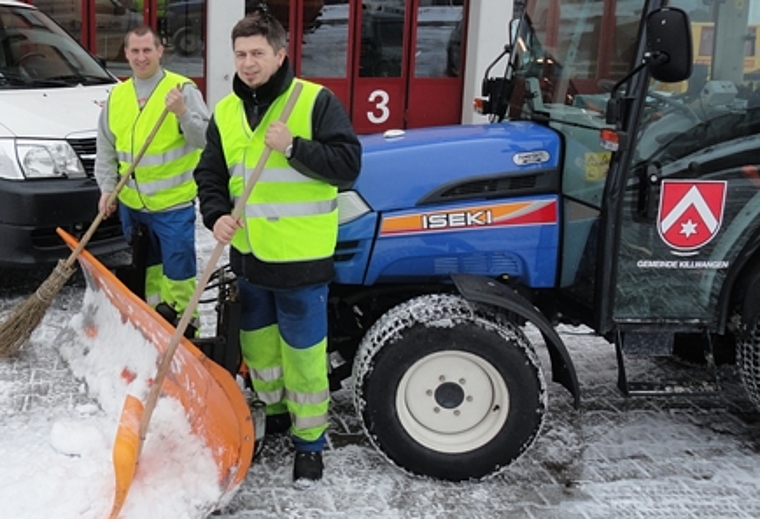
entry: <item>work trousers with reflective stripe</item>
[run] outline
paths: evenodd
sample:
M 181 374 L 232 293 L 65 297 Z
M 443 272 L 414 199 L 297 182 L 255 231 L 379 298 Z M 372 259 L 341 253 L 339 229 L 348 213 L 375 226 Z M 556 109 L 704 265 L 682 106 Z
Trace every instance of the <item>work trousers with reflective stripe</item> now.
M 127 239 L 131 239 L 133 227 L 142 224 L 146 226 L 148 243 L 146 257 L 145 299 L 153 308 L 160 302 L 166 302 L 181 315 L 186 308 L 195 289 L 197 272 L 195 242 L 195 209 L 193 205 L 177 209 L 159 212 L 147 212 L 134 210 L 119 203 L 123 231 Z
M 289 413 L 292 421 L 291 434 L 297 451 L 321 451 L 325 443 L 325 432 L 328 426 L 329 387 L 327 361 L 327 284 L 289 289 L 266 289 L 239 278 L 238 283 L 242 310 L 241 343 L 243 357 L 250 370 L 254 391 L 267 405 L 267 414 Z

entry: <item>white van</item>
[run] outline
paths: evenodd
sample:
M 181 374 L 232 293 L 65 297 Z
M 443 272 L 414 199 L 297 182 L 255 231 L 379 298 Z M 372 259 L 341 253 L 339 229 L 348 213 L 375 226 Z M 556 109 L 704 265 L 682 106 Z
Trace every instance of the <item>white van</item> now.
M 117 79 L 62 28 L 35 7 L 16 1 L 0 0 L 0 267 L 17 267 L 51 263 L 68 255 L 69 250 L 55 233 L 55 228 L 60 226 L 75 235 L 83 234 L 96 216 L 99 193 L 93 174 L 97 121 L 110 89 L 117 83 Z M 96 255 L 113 252 L 126 248 L 118 218 L 104 219 L 87 248 Z

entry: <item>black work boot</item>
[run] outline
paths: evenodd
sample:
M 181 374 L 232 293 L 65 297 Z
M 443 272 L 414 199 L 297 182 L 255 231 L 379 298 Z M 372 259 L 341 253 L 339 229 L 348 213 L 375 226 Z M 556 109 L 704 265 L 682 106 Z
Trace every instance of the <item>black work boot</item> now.
M 313 487 L 322 479 L 323 469 L 322 452 L 296 452 L 294 461 L 293 478 L 294 487 L 298 489 L 308 489 Z

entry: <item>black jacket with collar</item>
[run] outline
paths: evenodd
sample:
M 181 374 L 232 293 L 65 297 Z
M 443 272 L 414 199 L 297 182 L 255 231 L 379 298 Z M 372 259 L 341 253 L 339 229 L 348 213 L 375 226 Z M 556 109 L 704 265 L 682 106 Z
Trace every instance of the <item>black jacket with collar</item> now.
M 324 181 L 343 189 L 350 187 L 358 176 L 361 165 L 361 146 L 344 107 L 334 94 L 326 88 L 322 88 L 315 101 L 312 116 L 312 139 L 295 138 L 289 163 L 295 169 L 307 176 Z M 229 174 L 218 128 L 213 115 L 207 127 L 206 146 L 194 172 L 204 225 L 211 230 L 218 218 L 232 212 L 233 206 L 228 188 Z M 251 254 L 241 254 L 231 246 L 230 257 L 233 270 L 237 275 L 242 275 L 252 283 L 271 288 L 290 288 L 328 282 L 334 275 L 333 258 L 312 261 L 281 263 L 270 263 L 262 261 Z M 255 129 L 263 115 L 275 99 L 286 92 L 294 78 L 288 58 L 268 82 L 255 89 L 245 84 L 236 74 L 233 81 L 233 91 L 243 102 L 251 129 Z

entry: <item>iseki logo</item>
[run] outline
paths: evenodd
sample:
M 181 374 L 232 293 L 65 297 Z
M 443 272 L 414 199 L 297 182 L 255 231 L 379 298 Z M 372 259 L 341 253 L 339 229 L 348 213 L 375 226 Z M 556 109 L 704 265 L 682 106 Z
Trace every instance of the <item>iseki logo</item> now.
M 422 228 L 431 230 L 442 229 L 486 226 L 493 223 L 491 211 L 485 210 L 480 210 L 476 211 L 469 211 L 442 213 L 426 214 L 422 214 Z
M 723 216 L 727 186 L 726 181 L 689 181 L 667 180 L 662 182 L 660 203 L 657 224 L 659 234 L 665 243 L 677 251 L 688 253 L 693 253 L 713 239 L 721 227 Z

